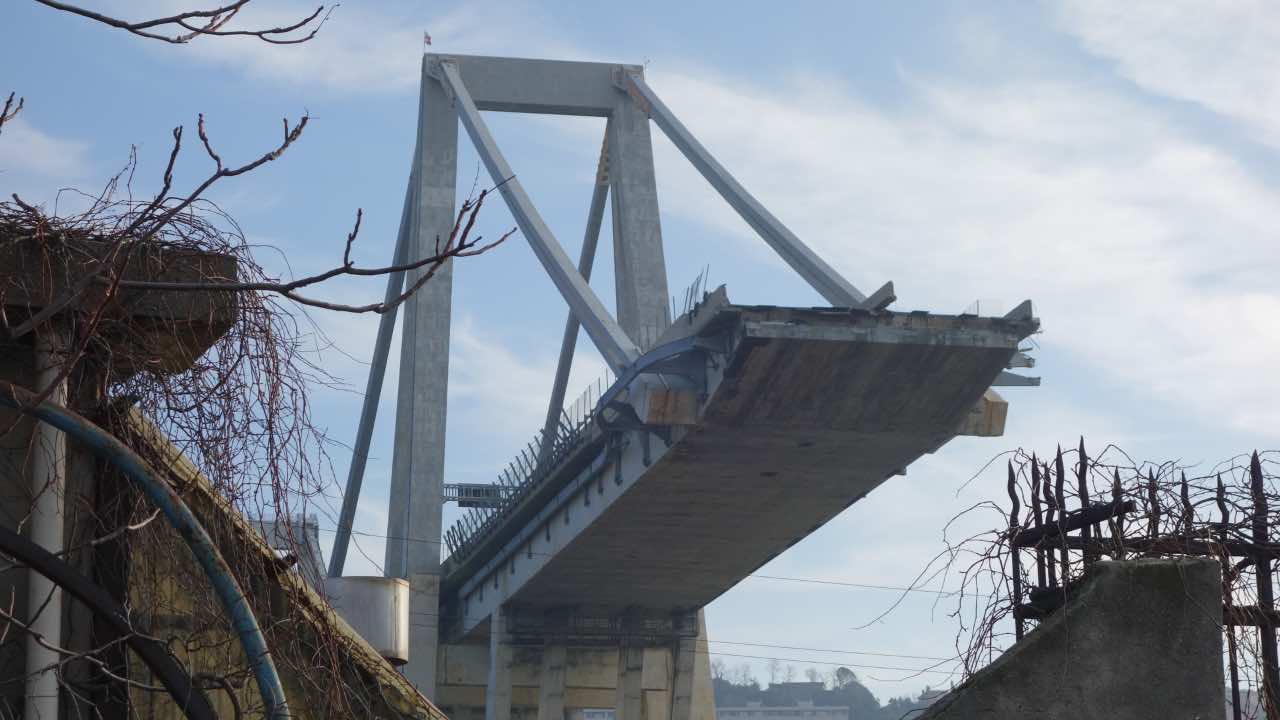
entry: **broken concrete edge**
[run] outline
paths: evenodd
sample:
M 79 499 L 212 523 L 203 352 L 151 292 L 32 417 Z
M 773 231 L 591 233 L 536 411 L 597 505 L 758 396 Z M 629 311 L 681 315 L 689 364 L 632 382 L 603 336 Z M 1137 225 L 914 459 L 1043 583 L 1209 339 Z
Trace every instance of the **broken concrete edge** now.
M 694 337 L 722 347 L 727 356 L 725 376 L 736 374 L 749 346 L 777 342 L 843 342 L 873 345 L 973 348 L 1015 354 L 1021 341 L 1039 328 L 1038 320 L 938 314 L 852 311 L 846 308 L 729 305 L 724 286 L 720 286 L 674 323 L 660 341 L 668 345 Z M 532 490 L 520 496 L 491 528 L 481 532 L 478 541 L 461 556 L 453 553 L 442 562 L 442 597 L 448 598 L 471 577 L 488 573 L 485 569 L 499 563 L 526 524 L 543 512 L 543 508 L 591 470 L 592 458 L 600 458 L 605 438 L 597 423 L 592 425 L 588 436 L 558 464 L 550 467 Z M 999 436 L 1004 430 L 1008 402 L 988 388 L 953 426 L 945 428 L 930 453 L 957 435 Z M 674 399 L 674 407 L 668 415 L 666 405 L 656 414 L 676 428 L 696 425 L 709 400 L 688 396 Z M 727 380 L 716 384 L 710 396 L 731 390 L 735 385 Z M 636 409 L 648 417 L 652 409 L 642 400 Z M 690 401 L 698 401 L 700 407 L 680 407 Z M 455 609 L 445 615 L 455 616 L 464 614 Z M 681 443 L 677 435 L 672 445 Z
M 1046 618 L 1020 641 L 937 700 L 914 720 L 946 720 L 973 716 L 966 707 L 974 704 L 972 694 L 1009 678 L 1004 676 L 1027 670 L 1025 654 L 1035 651 L 1042 642 L 1053 642 L 1060 633 L 1070 646 L 1070 626 L 1074 623 L 1084 623 L 1098 605 L 1105 606 L 1115 591 L 1114 584 L 1140 582 L 1159 595 L 1163 581 L 1176 578 L 1181 584 L 1165 596 L 1182 596 L 1191 612 L 1214 624 L 1219 647 L 1212 657 L 1207 658 L 1207 686 L 1216 697 L 1205 705 L 1216 707 L 1226 706 L 1221 657 L 1222 602 L 1220 597 L 1221 569 L 1218 560 L 1202 557 L 1181 557 L 1177 558 L 1150 558 L 1121 561 L 1099 561 L 1090 566 L 1079 585 L 1074 587 L 1064 607 Z M 1211 576 L 1197 581 L 1210 590 L 1217 589 L 1218 595 L 1213 602 L 1195 596 L 1187 580 L 1204 572 Z M 1082 658 L 1073 664 L 1079 672 L 1102 674 L 1107 663 L 1095 657 Z M 1158 676 L 1159 669 L 1133 667 L 1130 679 L 1151 685 Z M 1054 688 L 1061 689 L 1066 685 L 1062 680 L 1069 666 L 1063 665 L 1044 671 L 1054 676 Z M 1006 717 L 993 707 L 981 717 Z M 1174 657 L 1161 657 L 1163 661 L 1177 663 Z M 1152 717 L 1165 716 L 1152 709 Z M 1081 704 L 1087 703 L 1088 698 L 1079 698 Z M 1129 717 L 1121 712 L 1114 717 Z M 1169 569 L 1177 571 L 1170 576 Z
M 656 345 L 660 345 L 692 335 L 706 335 L 708 326 L 724 322 L 723 313 L 776 309 L 769 306 L 739 306 L 730 302 L 725 285 L 721 284 L 696 301 L 688 311 L 675 319 Z M 966 416 L 956 432 L 956 436 L 998 437 L 1003 435 L 1008 413 L 1008 401 L 994 389 L 989 389 Z M 1030 301 L 1025 301 L 1016 311 L 999 318 L 987 318 L 986 326 L 994 329 L 1003 326 L 1013 332 L 1019 341 L 1039 331 L 1039 322 L 1031 312 Z M 860 317 L 870 314 L 832 308 L 796 308 L 829 315 L 833 313 Z M 670 424 L 695 424 L 686 417 L 689 413 L 678 413 L 676 421 Z M 957 316 L 936 316 L 945 318 L 952 317 L 965 321 L 979 320 L 979 316 L 961 314 Z M 902 315 L 917 317 L 922 313 L 883 311 L 879 315 Z M 657 418 L 646 418 L 651 424 L 672 419 L 660 411 Z
M 121 412 L 120 424 L 127 435 L 123 440 L 143 453 L 151 461 L 159 460 L 164 464 L 157 469 L 191 505 L 193 511 L 203 523 L 222 523 L 230 527 L 231 534 L 213 533 L 216 543 L 227 537 L 234 537 L 238 546 L 218 548 L 225 554 L 254 553 L 264 561 L 264 567 L 279 567 L 276 553 L 249 521 L 215 490 L 207 478 L 170 442 L 153 422 L 135 407 Z M 294 572 L 283 570 L 275 574 L 275 579 L 289 595 L 299 601 L 304 615 L 319 631 L 340 639 L 356 668 L 370 678 L 390 706 L 402 715 L 423 720 L 447 720 L 446 715 L 424 696 L 343 619 L 332 608 L 319 593 Z

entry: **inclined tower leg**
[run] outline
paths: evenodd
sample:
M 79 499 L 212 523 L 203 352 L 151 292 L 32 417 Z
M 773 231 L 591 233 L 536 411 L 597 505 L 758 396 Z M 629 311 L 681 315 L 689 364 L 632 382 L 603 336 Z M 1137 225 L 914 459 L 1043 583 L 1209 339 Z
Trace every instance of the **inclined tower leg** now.
M 435 695 L 438 631 L 441 528 L 452 277 L 452 263 L 446 263 L 405 305 L 396 423 L 385 574 L 409 579 L 411 586 L 411 613 L 419 619 L 410 626 L 410 659 L 403 672 L 428 698 Z M 424 72 L 420 100 L 414 223 L 411 239 L 411 260 L 436 253 L 436 238 L 447 239 L 454 223 L 458 125 L 454 108 L 439 81 Z M 411 288 L 424 269 L 409 271 L 404 285 Z

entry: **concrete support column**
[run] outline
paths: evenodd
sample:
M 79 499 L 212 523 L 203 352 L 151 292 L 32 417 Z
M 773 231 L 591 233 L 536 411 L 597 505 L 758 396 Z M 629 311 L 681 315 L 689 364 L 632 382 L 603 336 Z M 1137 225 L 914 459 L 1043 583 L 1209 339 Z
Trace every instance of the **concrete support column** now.
M 679 638 L 672 648 L 672 671 L 670 720 L 693 720 L 694 682 L 697 642 L 697 638 Z
M 490 643 L 488 677 L 485 695 L 485 720 L 510 720 L 512 687 L 511 680 L 512 653 L 507 632 L 507 618 L 504 609 L 492 613 L 490 624 Z
M 698 636 L 693 646 L 694 653 L 693 666 L 692 709 L 691 707 L 692 720 L 716 720 L 715 699 L 711 673 L 708 634 L 705 617 L 705 609 L 700 609 L 697 613 Z
M 442 499 L 451 304 L 452 263 L 447 263 L 405 304 L 394 447 L 385 575 L 410 579 L 412 612 L 423 621 L 410 627 L 410 659 L 404 669 L 405 676 L 429 698 L 435 695 Z M 410 251 L 410 261 L 436 253 L 436 239 L 447 240 L 454 223 L 458 125 L 454 109 L 440 82 L 426 73 L 424 64 L 419 120 Z M 423 268 L 408 272 L 404 283 L 408 289 L 422 276 Z
M 615 707 L 615 720 L 643 720 L 644 715 L 643 702 L 643 690 L 644 650 L 643 646 L 622 645 L 619 649 Z
M 566 667 L 567 651 L 564 645 L 549 645 L 544 649 L 541 664 L 538 709 L 537 720 L 565 720 L 564 698 L 566 681 Z
M 630 97 L 620 93 L 607 128 L 607 134 L 616 280 L 617 317 L 619 324 L 643 350 L 649 348 L 670 323 L 669 297 L 657 198 L 649 120 Z
M 62 656 L 38 642 L 37 637 L 54 646 L 62 646 L 62 592 L 59 587 L 33 569 L 29 572 L 27 606 L 29 630 L 25 647 L 26 669 L 24 720 L 56 720 L 59 716 L 59 686 L 57 674 L 52 670 Z M 33 502 L 29 530 L 31 541 L 53 554 L 62 553 L 64 545 L 64 502 L 66 471 L 66 439 L 64 434 L 46 423 L 36 422 L 33 429 L 30 463 Z M 56 332 L 46 327 L 36 339 L 37 392 L 49 389 L 48 401 L 60 405 L 66 405 L 66 382 L 58 378 L 63 368 L 60 340 Z

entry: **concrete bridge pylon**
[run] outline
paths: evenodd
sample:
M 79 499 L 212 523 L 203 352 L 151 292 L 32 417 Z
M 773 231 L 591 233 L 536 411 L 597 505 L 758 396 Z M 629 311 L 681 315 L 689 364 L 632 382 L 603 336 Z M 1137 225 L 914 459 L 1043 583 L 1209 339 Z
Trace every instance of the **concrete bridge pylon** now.
M 892 312 L 893 282 L 866 295 L 835 271 L 740 185 L 658 98 L 636 65 L 429 54 L 424 57 L 417 143 L 396 251 L 397 264 L 433 253 L 437 237 L 448 237 L 455 218 L 458 127 L 465 129 L 534 254 L 570 308 L 543 431 L 492 486 L 463 487 L 443 482 L 452 276 L 448 265 L 405 303 L 385 573 L 410 580 L 412 624 L 406 677 L 454 718 L 564 720 L 591 709 L 612 709 L 620 720 L 714 720 L 704 605 L 916 460 L 959 435 L 1001 435 L 1008 405 L 991 386 L 1037 384 L 1005 370 L 1032 365 L 1019 343 L 1039 327 L 1028 300 L 1003 318 Z M 777 308 L 731 304 L 724 289 L 691 292 L 674 322 L 669 299 L 649 122 L 653 121 L 730 205 L 831 307 Z M 487 128 L 481 111 L 564 114 L 607 118 L 581 256 L 575 266 L 542 218 Z M 329 574 L 341 575 L 396 316 L 383 314 Z M 565 412 L 565 386 L 580 328 L 614 373 L 578 416 Z M 606 201 L 612 214 L 617 317 L 607 311 L 589 283 Z M 471 506 L 458 526 L 441 528 L 446 498 Z M 388 298 L 416 279 L 412 273 L 389 277 Z

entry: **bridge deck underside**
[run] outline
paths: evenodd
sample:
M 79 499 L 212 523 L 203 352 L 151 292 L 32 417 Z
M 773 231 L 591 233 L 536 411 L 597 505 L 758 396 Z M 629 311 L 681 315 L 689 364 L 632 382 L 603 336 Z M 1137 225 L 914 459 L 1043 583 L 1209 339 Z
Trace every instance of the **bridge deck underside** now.
M 765 324 L 740 349 L 729 373 L 713 394 L 701 419 L 595 522 L 514 594 L 513 602 L 524 607 L 556 607 L 570 604 L 620 610 L 640 604 L 650 608 L 693 609 L 707 604 L 764 563 L 810 533 L 923 454 L 931 452 L 954 435 L 958 425 L 1009 360 L 1018 339 L 996 334 L 955 344 L 917 344 L 902 342 L 855 342 L 773 337 Z

